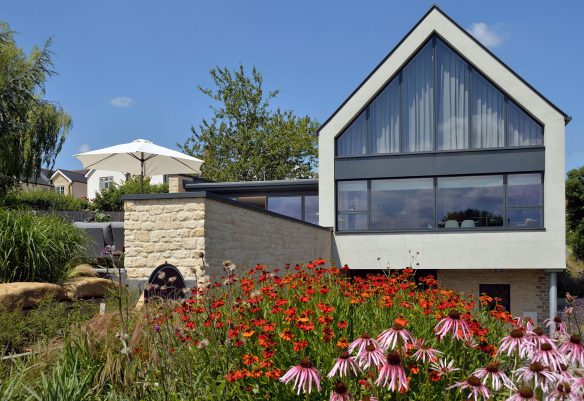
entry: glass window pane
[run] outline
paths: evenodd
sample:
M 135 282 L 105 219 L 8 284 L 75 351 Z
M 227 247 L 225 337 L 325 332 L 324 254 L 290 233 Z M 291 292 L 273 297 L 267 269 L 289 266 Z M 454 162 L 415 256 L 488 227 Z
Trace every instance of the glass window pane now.
M 446 45 L 440 40 L 436 41 L 436 88 L 437 92 L 436 105 L 437 120 L 436 145 L 437 150 L 455 150 L 468 148 L 469 110 L 469 65 Z
M 509 146 L 524 146 L 543 145 L 543 128 L 534 120 L 530 117 L 513 102 L 509 100 L 508 105 L 508 126 Z
M 345 156 L 362 155 L 366 153 L 366 144 L 365 140 L 366 132 L 366 114 L 364 110 L 357 118 L 341 135 L 337 140 L 337 156 Z
M 338 190 L 337 199 L 339 212 L 354 211 L 368 211 L 367 181 L 363 180 L 364 181 L 342 181 L 338 182 Z
M 287 216 L 295 218 L 301 220 L 302 216 L 301 202 L 302 202 L 301 196 L 268 196 L 268 210 L 277 213 Z
M 508 175 L 507 194 L 507 206 L 535 206 L 542 205 L 542 181 L 541 174 L 538 173 L 534 174 L 520 174 Z
M 541 227 L 543 220 L 543 214 L 541 208 L 536 208 L 534 209 L 512 209 L 507 211 L 507 217 L 508 227 L 522 228 L 527 227 Z
M 434 110 L 433 73 L 433 56 L 432 41 L 429 41 L 409 63 L 402 71 L 402 85 L 403 107 L 402 114 L 404 151 L 409 152 L 429 151 L 433 150 Z
M 417 179 L 371 180 L 371 230 L 408 229 L 432 229 L 434 225 L 434 191 L 432 178 Z
M 365 213 L 353 213 L 347 214 L 343 213 L 339 213 L 337 221 L 338 230 L 343 231 L 368 230 L 368 215 Z
M 479 72 L 473 70 L 472 74 L 471 93 L 471 111 L 472 115 L 471 120 L 471 142 L 473 148 L 488 148 L 505 147 L 505 136 L 505 102 L 504 95 L 484 78 Z
M 503 176 L 498 175 L 494 176 L 474 176 L 437 178 L 437 210 L 438 228 L 455 228 L 460 227 L 465 228 L 495 226 L 502 226 L 504 213 L 504 197 Z
M 371 103 L 369 109 L 369 123 L 370 153 L 392 153 L 399 152 L 400 148 L 399 141 L 399 114 L 400 102 L 399 79 L 394 79 Z
M 318 195 L 308 195 L 304 197 L 304 217 L 305 221 L 315 224 L 319 224 L 319 210 Z

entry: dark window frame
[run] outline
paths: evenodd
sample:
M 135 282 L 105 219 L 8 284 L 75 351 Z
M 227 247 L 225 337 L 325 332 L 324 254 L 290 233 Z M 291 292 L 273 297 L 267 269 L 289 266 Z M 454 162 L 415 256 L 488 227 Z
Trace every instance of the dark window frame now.
M 431 153 L 454 152 L 473 150 L 488 150 L 513 149 L 545 146 L 545 124 L 528 111 L 518 102 L 457 50 L 441 35 L 434 31 L 412 54 L 384 84 L 367 103 L 350 121 L 335 138 L 335 157 L 341 158 L 348 157 L 366 157 L 384 155 L 414 154 Z M 436 43 L 438 38 L 443 44 L 468 64 L 469 70 L 468 89 L 469 111 L 469 125 L 467 135 L 467 141 L 468 147 L 464 149 L 446 150 L 437 150 L 436 137 L 437 116 L 436 107 L 437 100 L 436 79 L 437 62 L 436 51 Z M 429 42 L 432 42 L 433 64 L 433 98 L 434 122 L 432 151 L 404 152 L 403 139 L 404 132 L 403 127 L 403 82 L 402 71 L 419 53 Z M 504 125 L 504 146 L 499 147 L 477 148 L 472 148 L 472 77 L 473 73 L 477 73 L 503 95 L 505 104 L 503 121 Z M 399 109 L 399 138 L 400 142 L 399 152 L 387 153 L 371 153 L 369 141 L 369 107 L 386 88 L 395 80 L 398 79 L 400 96 Z M 509 135 L 508 131 L 509 119 L 509 102 L 513 102 L 515 106 L 541 127 L 542 143 L 537 145 L 509 146 Z M 365 153 L 356 155 L 339 155 L 337 143 L 350 126 L 363 114 L 365 113 L 365 148 Z
M 418 232 L 423 233 L 449 233 L 472 232 L 513 231 L 522 231 L 545 230 L 545 220 L 544 177 L 545 175 L 543 171 L 530 171 L 532 172 L 512 173 L 481 174 L 436 176 L 433 177 L 434 211 L 434 227 L 426 229 L 397 229 L 371 230 L 371 182 L 377 180 L 395 180 L 425 178 L 429 177 L 410 176 L 396 178 L 396 177 L 365 179 L 335 180 L 335 231 L 342 234 L 347 233 L 414 233 Z M 503 176 L 503 195 L 504 199 L 503 210 L 503 226 L 479 227 L 468 227 L 450 228 L 438 227 L 437 194 L 437 178 L 462 177 L 469 176 Z M 526 174 L 539 174 L 541 178 L 541 205 L 535 206 L 531 206 L 509 207 L 507 203 L 507 184 L 508 176 L 513 175 L 524 175 Z M 338 184 L 342 182 L 353 182 L 356 181 L 365 181 L 367 190 L 367 211 L 340 211 L 338 205 Z M 541 225 L 526 227 L 508 226 L 507 210 L 516 210 L 535 209 L 541 210 Z M 342 214 L 367 214 L 367 230 L 339 230 L 338 217 Z
M 301 220 L 307 223 L 306 216 L 305 204 L 306 204 L 305 198 L 308 196 L 314 196 L 318 198 L 318 193 L 295 193 L 291 192 L 289 193 L 268 193 L 261 196 L 265 196 L 265 210 L 271 211 L 269 208 L 269 201 L 270 197 L 274 198 L 293 197 L 301 197 Z M 273 211 L 272 212 L 280 214 L 280 213 Z M 293 217 L 285 215 L 285 216 L 293 218 Z

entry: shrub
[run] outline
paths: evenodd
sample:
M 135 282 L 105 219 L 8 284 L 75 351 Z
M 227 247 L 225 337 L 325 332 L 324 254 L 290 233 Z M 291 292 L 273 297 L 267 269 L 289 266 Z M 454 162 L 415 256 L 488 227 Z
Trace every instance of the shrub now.
M 123 202 L 120 197 L 125 194 L 135 194 L 140 193 L 140 177 L 133 177 L 121 185 L 114 184 L 108 188 L 104 189 L 97 193 L 93 201 L 92 205 L 95 210 L 106 211 L 123 211 Z M 168 184 L 150 184 L 150 177 L 145 177 L 143 193 L 168 193 Z
M 71 267 L 83 257 L 87 241 L 87 237 L 83 230 L 78 229 L 70 223 L 55 216 L 37 216 L 29 212 L 0 209 L 0 281 L 4 282 L 21 281 L 34 281 L 57 282 L 65 278 Z
M 79 211 L 89 209 L 89 204 L 88 200 L 75 198 L 69 195 L 65 195 L 50 191 L 32 191 L 28 192 L 22 191 L 11 191 L 0 199 L 0 204 L 7 208 L 28 208 L 36 210 L 67 211 Z

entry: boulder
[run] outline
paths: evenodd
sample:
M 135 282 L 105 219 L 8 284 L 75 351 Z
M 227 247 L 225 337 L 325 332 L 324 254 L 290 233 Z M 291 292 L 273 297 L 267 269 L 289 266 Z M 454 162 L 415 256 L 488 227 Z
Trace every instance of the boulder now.
M 51 298 L 57 300 L 63 299 L 64 295 L 63 289 L 57 284 L 34 282 L 15 282 L 11 283 L 0 284 L 0 307 L 9 308 L 31 308 L 36 306 L 45 299 Z
M 115 289 L 119 286 L 110 280 L 96 277 L 76 277 L 62 282 L 61 286 L 64 292 L 65 299 L 73 301 L 73 300 L 89 298 L 100 298 L 105 296 L 110 289 Z

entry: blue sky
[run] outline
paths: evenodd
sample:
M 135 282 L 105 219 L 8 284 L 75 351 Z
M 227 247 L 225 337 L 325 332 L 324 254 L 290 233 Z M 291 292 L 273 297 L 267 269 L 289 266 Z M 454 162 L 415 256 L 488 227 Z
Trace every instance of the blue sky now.
M 141 138 L 172 148 L 190 135 L 190 126 L 210 116 L 209 99 L 197 90 L 197 85 L 210 86 L 209 69 L 216 65 L 234 67 L 241 63 L 248 67 L 255 65 L 264 75 L 265 89 L 280 89 L 281 93 L 274 101 L 274 105 L 293 110 L 299 115 L 309 115 L 323 122 L 428 10 L 433 1 L 356 1 L 333 0 L 319 1 L 237 0 L 227 1 L 138 1 L 20 0 L 1 5 L 0 18 L 18 32 L 17 43 L 26 49 L 52 36 L 55 68 L 59 75 L 51 79 L 47 87 L 47 97 L 60 103 L 73 117 L 74 127 L 57 161 L 57 167 L 73 169 L 81 167 L 72 154 Z M 458 23 L 470 30 L 515 71 L 574 119 L 567 127 L 566 144 L 567 169 L 584 165 L 584 80 L 582 72 L 584 61 L 584 2 L 514 1 L 441 1 L 436 3 Z

